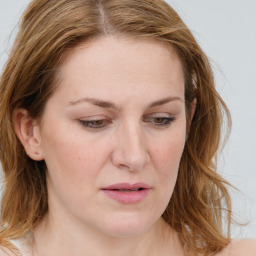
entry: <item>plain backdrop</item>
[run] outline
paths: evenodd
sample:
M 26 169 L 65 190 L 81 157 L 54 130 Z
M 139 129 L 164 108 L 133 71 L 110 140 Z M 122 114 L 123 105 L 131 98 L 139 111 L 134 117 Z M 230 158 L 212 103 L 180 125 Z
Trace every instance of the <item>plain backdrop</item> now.
M 256 58 L 256 0 L 217 0 L 213 1 L 209 0 L 169 0 L 168 2 L 180 15 L 191 30 L 211 61 L 215 74 L 217 87 L 219 92 L 224 99 L 231 111 L 233 122 L 232 132 L 228 143 L 220 159 L 220 171 L 224 177 L 241 192 L 231 191 L 233 200 L 234 208 L 238 221 L 250 223 L 244 228 L 235 227 L 232 234 L 233 238 L 248 237 L 256 237 L 256 122 L 256 66 L 255 62 Z M 22 13 L 30 0 L 0 0 L 0 73 L 8 54 L 9 50 L 17 31 L 17 24 Z

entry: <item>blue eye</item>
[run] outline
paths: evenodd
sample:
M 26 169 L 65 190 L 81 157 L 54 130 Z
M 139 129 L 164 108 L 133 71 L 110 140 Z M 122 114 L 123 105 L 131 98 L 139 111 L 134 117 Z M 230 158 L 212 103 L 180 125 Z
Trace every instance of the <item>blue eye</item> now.
M 149 122 L 156 126 L 168 126 L 176 119 L 173 117 L 165 117 L 157 116 L 155 117 L 148 117 L 144 119 L 146 121 L 144 122 Z
M 100 119 L 98 120 L 79 120 L 79 122 L 80 122 L 82 126 L 93 129 L 98 129 L 106 127 L 106 126 L 111 122 L 105 119 Z

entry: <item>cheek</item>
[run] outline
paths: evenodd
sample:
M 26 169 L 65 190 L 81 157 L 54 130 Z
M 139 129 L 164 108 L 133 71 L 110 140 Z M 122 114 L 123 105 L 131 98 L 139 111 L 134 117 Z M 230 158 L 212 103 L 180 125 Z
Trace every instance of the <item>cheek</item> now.
M 64 187 L 74 188 L 75 187 L 79 188 L 84 187 L 84 183 L 92 182 L 94 177 L 97 175 L 103 165 L 108 153 L 104 141 L 97 143 L 87 136 L 74 132 L 70 129 L 64 130 L 59 129 L 55 135 L 46 131 L 43 140 L 44 141 L 43 148 L 45 155 L 45 159 L 49 175 L 52 180 L 52 182 L 57 183 Z
M 167 137 L 166 140 L 159 143 L 154 147 L 154 151 L 152 153 L 152 157 L 154 166 L 158 173 L 159 183 L 162 184 L 166 191 L 169 191 L 169 195 L 171 195 L 175 185 L 178 173 L 181 157 L 184 149 L 185 141 L 185 132 L 181 128 L 181 132 L 177 132 L 172 134 L 172 136 Z
M 176 169 L 178 168 L 181 157 L 184 149 L 185 141 L 185 133 L 179 133 L 181 134 L 176 134 L 168 139 L 168 138 L 163 142 L 155 146 L 152 154 L 155 164 L 159 165 L 159 169 L 158 167 L 157 169 L 165 171 Z
M 179 167 L 181 157 L 183 152 L 185 140 L 185 133 L 181 133 L 174 136 L 166 137 L 165 141 L 162 140 L 161 143 L 156 144 L 152 153 L 152 162 L 157 175 L 155 191 L 157 200 L 153 200 L 158 203 L 158 211 L 163 214 L 172 196 L 175 185 L 176 184 Z
M 71 135 L 58 133 L 58 136 L 52 136 L 50 135 L 44 147 L 46 154 L 46 162 L 48 170 L 47 184 L 50 198 L 49 200 L 56 202 L 56 199 L 51 199 L 52 198 L 56 198 L 65 205 L 73 209 L 81 209 L 78 211 L 84 211 L 89 200 L 94 197 L 98 187 L 98 177 L 107 156 L 106 147 L 104 147 L 103 143 L 97 143 L 87 138 L 77 135 Z

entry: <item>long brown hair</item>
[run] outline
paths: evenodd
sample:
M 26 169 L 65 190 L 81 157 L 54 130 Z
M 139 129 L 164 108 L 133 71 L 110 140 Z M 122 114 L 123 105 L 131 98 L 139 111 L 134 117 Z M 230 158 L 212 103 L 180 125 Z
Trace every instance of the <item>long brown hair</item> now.
M 39 118 L 43 115 L 44 106 L 56 87 L 56 70 L 66 53 L 81 43 L 96 37 L 108 35 L 124 35 L 138 38 L 153 38 L 167 43 L 175 50 L 183 64 L 185 79 L 185 96 L 188 113 L 193 99 L 197 98 L 197 106 L 195 114 L 190 126 L 190 130 L 181 161 L 177 182 L 171 199 L 163 216 L 166 222 L 179 233 L 180 238 L 186 249 L 193 254 L 214 255 L 223 249 L 230 242 L 231 202 L 227 187 L 227 183 L 216 171 L 215 157 L 219 148 L 223 132 L 222 127 L 223 117 L 227 117 L 227 127 L 230 128 L 230 117 L 227 107 L 215 89 L 213 74 L 208 59 L 197 43 L 190 31 L 178 15 L 168 4 L 161 0 L 51 0 L 33 0 L 25 12 L 21 22 L 20 28 L 0 81 L 0 148 L 1 160 L 4 173 L 4 186 L 1 207 L 1 219 L 0 244 L 8 244 L 8 240 L 22 237 L 25 233 L 34 228 L 47 212 L 47 191 L 45 174 L 46 168 L 44 161 L 36 162 L 29 158 L 26 154 L 14 131 L 12 120 L 13 111 L 18 108 L 24 108 L 28 110 L 32 118 Z

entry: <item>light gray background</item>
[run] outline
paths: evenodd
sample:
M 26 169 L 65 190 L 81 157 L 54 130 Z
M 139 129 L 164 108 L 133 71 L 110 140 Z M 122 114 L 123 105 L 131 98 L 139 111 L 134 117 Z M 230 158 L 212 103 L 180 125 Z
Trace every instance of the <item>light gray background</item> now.
M 232 191 L 232 196 L 234 203 L 234 207 L 238 220 L 243 222 L 250 221 L 248 226 L 241 228 L 237 227 L 233 229 L 233 237 L 237 238 L 244 237 L 256 237 L 256 134 L 256 104 L 255 100 L 256 92 L 256 66 L 255 62 L 256 58 L 256 0 L 217 0 L 213 1 L 209 0 L 169 0 L 168 3 L 177 10 L 196 37 L 202 47 L 211 60 L 216 76 L 217 87 L 219 92 L 226 102 L 231 111 L 233 122 L 233 127 L 230 139 L 220 160 L 220 169 L 224 177 L 241 191 L 239 192 Z M 29 0 L 0 0 L 0 71 L 6 59 L 14 37 L 17 31 L 17 23 Z

